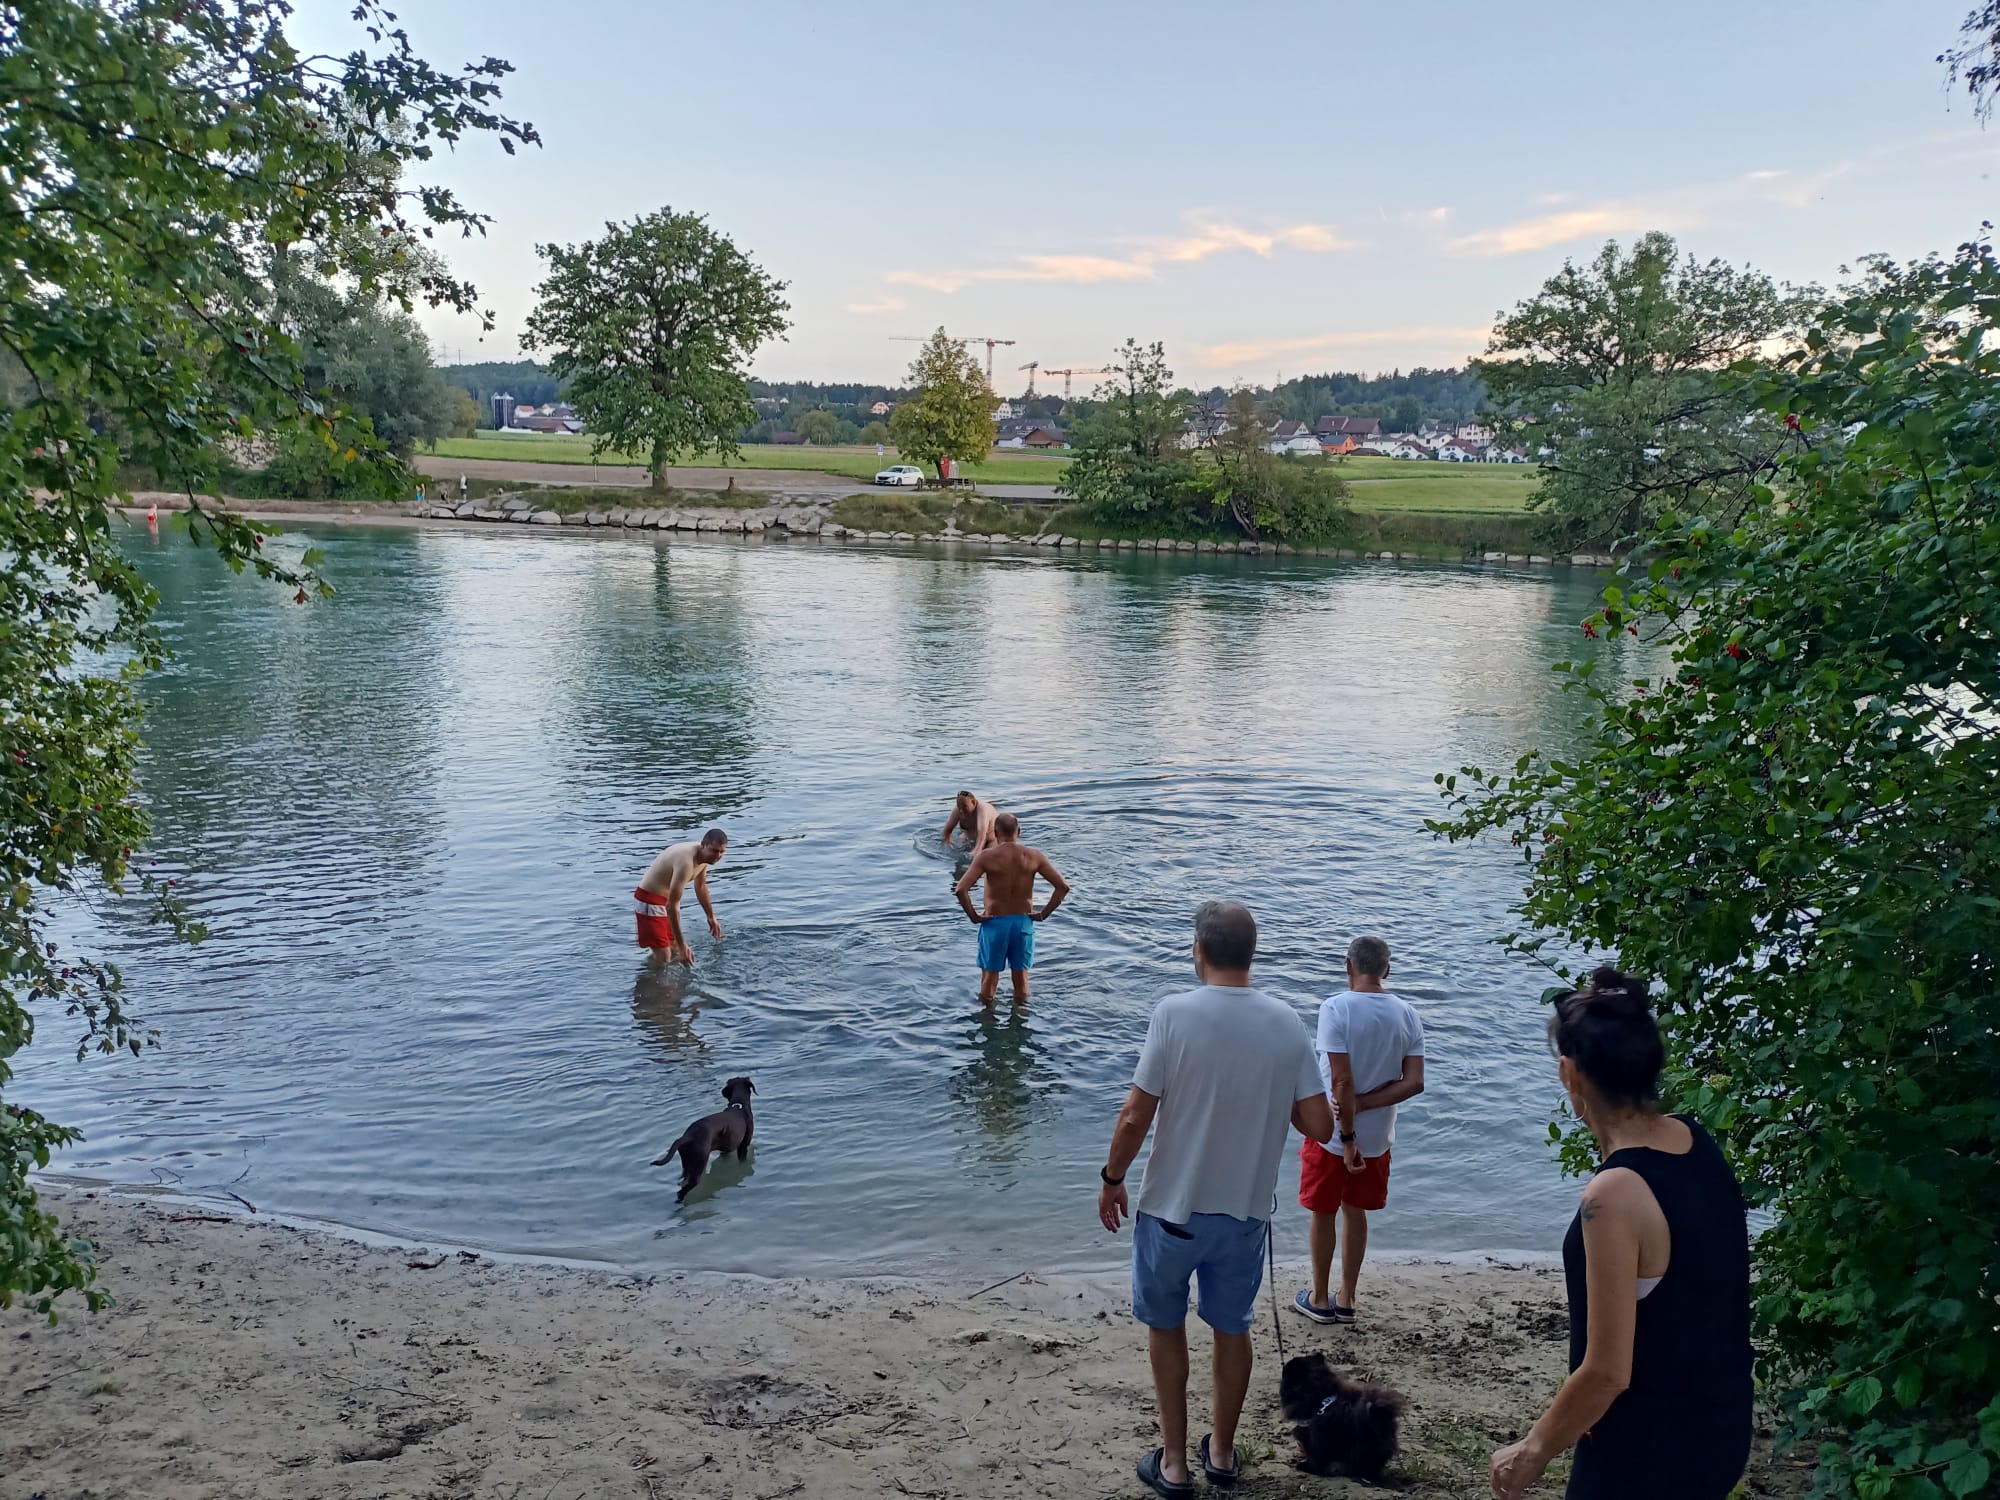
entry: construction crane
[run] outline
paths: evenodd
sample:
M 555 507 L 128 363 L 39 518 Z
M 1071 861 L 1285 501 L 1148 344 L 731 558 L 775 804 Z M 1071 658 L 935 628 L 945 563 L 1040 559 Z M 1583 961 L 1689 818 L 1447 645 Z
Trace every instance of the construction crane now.
M 1061 374 L 1064 378 L 1064 403 L 1070 402 L 1072 391 L 1072 377 L 1079 375 L 1100 375 L 1108 372 L 1104 369 L 1096 367 L 1044 367 L 1044 372 L 1053 375 Z
M 1035 375 L 1040 366 L 1039 361 L 1031 361 L 1016 368 L 1028 371 L 1028 381 L 1025 395 L 1030 398 L 1036 396 L 1035 385 Z
M 986 377 L 990 389 L 992 385 L 993 375 L 994 350 L 996 346 L 1012 346 L 1017 340 L 995 338 L 984 336 L 957 336 L 956 341 L 965 344 L 984 344 L 987 350 L 986 365 Z M 891 336 L 891 341 L 926 343 L 930 340 L 926 337 L 908 336 Z

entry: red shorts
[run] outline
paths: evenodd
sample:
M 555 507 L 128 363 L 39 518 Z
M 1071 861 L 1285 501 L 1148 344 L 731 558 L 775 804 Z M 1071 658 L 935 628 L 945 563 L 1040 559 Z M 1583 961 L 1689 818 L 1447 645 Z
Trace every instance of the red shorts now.
M 1335 1212 L 1345 1205 L 1371 1211 L 1386 1207 L 1392 1153 L 1365 1159 L 1363 1171 L 1350 1173 L 1342 1156 L 1309 1139 L 1303 1142 L 1299 1199 L 1302 1206 L 1315 1213 Z
M 672 949 L 675 943 L 671 918 L 671 908 L 660 895 L 640 888 L 634 891 L 638 946 L 651 949 Z

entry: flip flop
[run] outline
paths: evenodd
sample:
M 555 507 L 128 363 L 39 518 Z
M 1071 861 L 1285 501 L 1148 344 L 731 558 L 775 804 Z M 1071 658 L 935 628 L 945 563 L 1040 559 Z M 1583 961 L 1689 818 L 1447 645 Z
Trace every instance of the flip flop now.
M 1168 1500 L 1179 1500 L 1183 1497 L 1195 1495 L 1196 1488 L 1191 1481 L 1178 1483 L 1168 1482 L 1162 1474 L 1163 1449 L 1156 1449 L 1138 1460 L 1137 1474 L 1141 1481 L 1158 1494 Z
M 1221 1488 L 1233 1488 L 1241 1476 L 1241 1461 L 1239 1455 L 1236 1467 L 1225 1469 L 1213 1464 L 1209 1458 L 1212 1434 L 1204 1436 L 1199 1447 L 1199 1455 L 1205 1477 L 1210 1486 Z

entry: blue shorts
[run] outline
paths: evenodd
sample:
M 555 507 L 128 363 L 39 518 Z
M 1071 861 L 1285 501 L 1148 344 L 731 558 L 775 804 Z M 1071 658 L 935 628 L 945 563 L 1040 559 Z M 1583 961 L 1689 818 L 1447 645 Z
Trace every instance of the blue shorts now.
M 997 973 L 1004 969 L 1023 971 L 1032 968 L 1034 948 L 1034 920 L 1028 915 L 1008 915 L 985 918 L 978 928 L 979 966 L 983 972 Z
M 1251 1329 L 1264 1274 L 1268 1223 L 1216 1214 L 1196 1214 L 1184 1225 L 1173 1225 L 1141 1212 L 1134 1217 L 1133 1262 L 1133 1308 L 1136 1319 L 1150 1328 L 1168 1330 L 1182 1327 L 1186 1321 L 1190 1279 L 1198 1280 L 1200 1318 L 1220 1334 L 1245 1334 Z

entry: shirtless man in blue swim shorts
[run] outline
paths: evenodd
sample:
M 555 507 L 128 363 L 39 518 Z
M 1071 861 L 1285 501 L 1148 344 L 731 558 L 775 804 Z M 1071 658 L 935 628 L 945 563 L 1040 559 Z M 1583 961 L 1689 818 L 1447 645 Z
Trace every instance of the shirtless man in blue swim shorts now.
M 1071 887 L 1040 850 L 1019 843 L 1019 823 L 1012 813 L 1000 813 L 993 823 L 993 838 L 973 860 L 954 890 L 968 918 L 979 928 L 979 963 L 982 973 L 980 999 L 986 1005 L 994 999 L 1002 967 L 1011 971 L 1015 1003 L 1024 1003 L 1028 995 L 1028 971 L 1033 964 L 1034 924 L 1051 916 L 1068 894 Z M 1050 898 L 1039 912 L 1033 908 L 1033 887 L 1038 875 L 1052 888 Z M 976 912 L 969 897 L 973 888 L 983 877 L 985 884 L 985 913 Z

